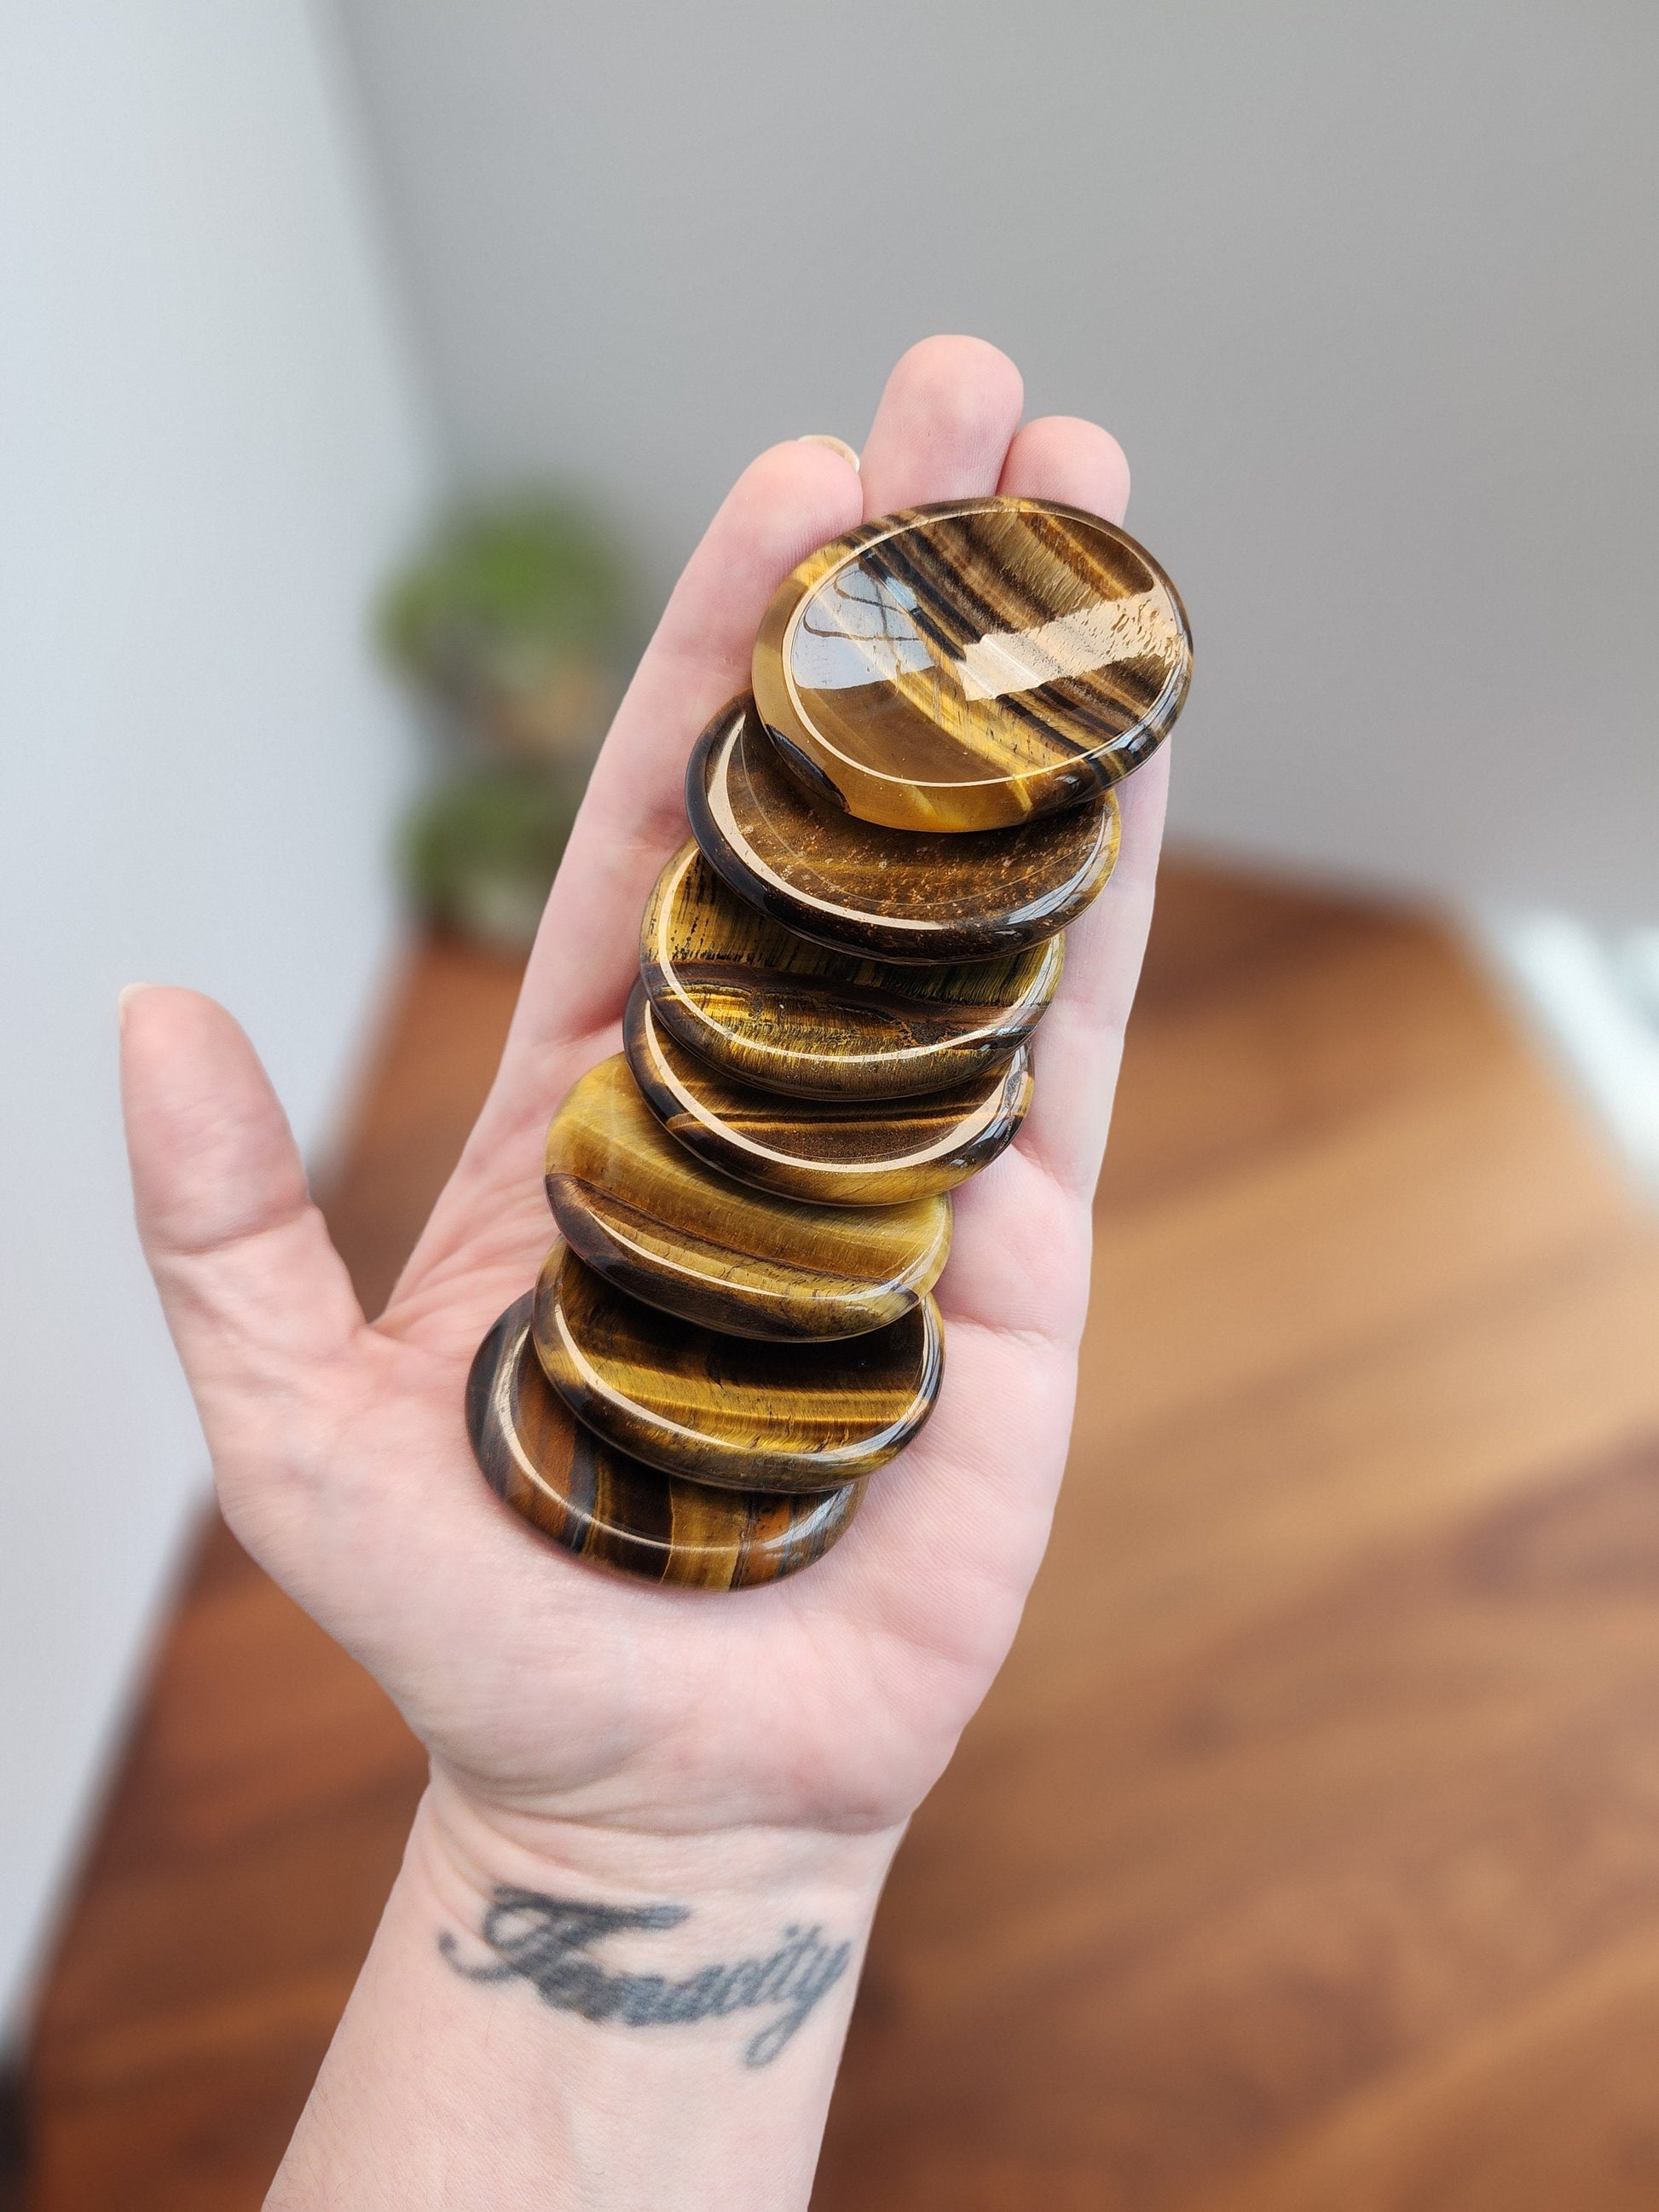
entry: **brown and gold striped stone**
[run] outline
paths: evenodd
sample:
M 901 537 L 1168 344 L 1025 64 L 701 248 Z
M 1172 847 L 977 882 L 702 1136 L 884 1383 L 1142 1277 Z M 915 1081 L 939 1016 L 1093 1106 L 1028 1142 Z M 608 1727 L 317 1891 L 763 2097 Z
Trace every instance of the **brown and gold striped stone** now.
M 862 1497 L 862 1484 L 787 1497 L 705 1486 L 641 1466 L 580 1426 L 544 1377 L 530 1336 L 533 1297 L 527 1294 L 510 1308 L 483 1337 L 466 1389 L 467 1424 L 476 1458 L 490 1487 L 522 1517 L 568 1551 L 591 1564 L 659 1583 L 722 1591 L 775 1582 L 810 1564 L 835 1543 L 853 1519 Z
M 862 959 L 814 945 L 749 907 L 724 884 L 692 841 L 668 862 L 652 895 L 641 929 L 641 963 L 645 988 L 662 1024 L 682 1044 L 719 1068 L 765 1088 L 822 1098 L 902 1097 L 966 1083 L 1009 1057 L 1035 1026 L 1056 989 L 1064 961 L 1059 937 L 997 959 L 923 967 Z
M 949 1246 L 950 1189 L 1009 1145 L 1032 1096 L 1026 1042 L 1060 982 L 1064 929 L 1107 881 L 1121 833 L 1114 784 L 1150 757 L 1180 712 L 1190 676 L 1190 635 L 1174 587 L 1132 538 L 1092 515 L 1036 500 L 949 501 L 873 522 L 806 561 L 774 599 L 752 655 L 753 695 L 732 700 L 699 738 L 687 775 L 694 838 L 662 870 L 641 926 L 641 975 L 624 1018 L 624 1050 L 574 1085 L 549 1130 L 546 1188 L 560 1230 L 533 1294 L 505 1314 L 481 1346 L 468 1388 L 468 1422 L 478 1462 L 501 1497 L 576 1555 L 655 1580 L 728 1589 L 791 1573 L 837 1540 L 870 1477 L 918 1433 L 942 1379 L 943 1331 L 931 1290 Z
M 1110 791 L 1015 827 L 956 834 L 897 830 L 859 820 L 787 773 L 748 695 L 729 702 L 706 728 L 692 754 L 685 785 L 693 834 L 711 866 L 738 896 L 800 934 L 837 950 L 895 961 L 977 960 L 1012 951 L 1052 937 L 1083 911 L 1107 881 L 1119 848 L 1119 809 Z
M 1027 1048 L 953 1090 L 891 1100 L 788 1098 L 743 1083 L 688 1053 L 657 1020 L 642 984 L 636 984 L 626 1013 L 625 1042 L 629 1064 L 653 1110 L 678 1144 L 714 1169 L 764 1190 L 836 1207 L 884 1206 L 951 1189 L 997 1158 L 1018 1133 L 1033 1090 Z
M 629 1294 L 690 1322 L 748 1337 L 786 1340 L 843 1338 L 882 1327 L 912 1309 L 938 1278 L 951 1246 L 951 1203 L 945 1196 L 918 1196 L 902 1203 L 828 1207 L 763 1193 L 715 1170 L 675 1141 L 648 1106 L 624 1058 L 617 1055 L 587 1072 L 566 1097 L 550 1127 L 545 1154 L 546 1185 L 552 1212 L 567 1242 L 593 1270 Z
M 1091 799 L 1143 763 L 1167 734 L 1184 702 L 1191 673 L 1191 635 L 1178 595 L 1157 562 L 1121 529 L 1079 510 L 1042 501 L 993 497 L 947 501 L 885 516 L 819 550 L 793 572 L 769 607 L 753 653 L 752 686 L 763 720 L 802 781 L 860 819 L 902 830 L 949 832 L 994 829 Z
M 580 1421 L 620 1449 L 665 1471 L 726 1488 L 796 1493 L 862 1480 L 886 1463 L 920 1429 L 933 1407 L 942 1371 L 942 1332 L 931 1296 L 885 1328 L 830 1343 L 781 1345 L 721 1335 L 630 1299 L 594 1273 L 558 1241 L 549 1254 L 534 1294 L 533 1336 L 544 1371 Z

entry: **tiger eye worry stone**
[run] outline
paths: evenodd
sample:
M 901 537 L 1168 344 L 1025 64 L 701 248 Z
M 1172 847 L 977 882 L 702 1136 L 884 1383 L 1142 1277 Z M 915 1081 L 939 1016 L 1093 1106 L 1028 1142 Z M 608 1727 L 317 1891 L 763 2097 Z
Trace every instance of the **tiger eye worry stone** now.
M 568 1551 L 594 1565 L 659 1583 L 724 1591 L 780 1580 L 816 1560 L 840 1538 L 862 1502 L 862 1484 L 787 1497 L 714 1488 L 645 1468 L 580 1427 L 545 1379 L 531 1339 L 532 1296 L 526 1294 L 502 1315 L 481 1342 L 467 1382 L 466 1419 L 474 1454 L 489 1486 L 523 1518 Z
M 951 1224 L 949 1199 L 927 1195 L 896 1204 L 828 1208 L 757 1191 L 713 1169 L 676 1142 L 648 1106 L 625 1060 L 619 1054 L 587 1072 L 571 1090 L 551 1122 L 545 1147 L 546 1186 L 552 1211 L 565 1241 L 595 1272 L 634 1297 L 689 1321 L 747 1337 L 786 1340 L 843 1338 L 884 1326 L 911 1309 L 936 1280 L 949 1252 Z
M 954 1086 L 1006 1060 L 1033 1029 L 1057 988 L 1064 958 L 1061 938 L 990 960 L 923 967 L 862 959 L 816 945 L 752 908 L 726 887 L 691 840 L 664 868 L 648 903 L 641 930 L 641 969 L 646 991 L 663 1026 L 684 1046 L 720 1069 L 765 1088 L 815 1097 L 892 1097 Z
M 748 695 L 730 702 L 706 728 L 691 756 L 685 787 L 692 830 L 705 857 L 733 891 L 797 933 L 836 949 L 899 962 L 979 959 L 1020 949 L 1054 935 L 1086 907 L 1103 885 L 1117 856 L 1121 823 L 1115 797 L 1106 791 L 1074 807 L 1009 828 L 953 835 L 892 829 L 856 819 L 787 772 Z
M 942 1328 L 931 1296 L 881 1330 L 835 1342 L 780 1345 L 718 1334 L 629 1298 L 590 1269 L 559 1241 L 552 1247 L 534 1291 L 533 1337 L 544 1372 L 580 1422 L 625 1453 L 669 1473 L 721 1487 L 793 1494 L 862 1480 L 886 1463 L 920 1428 L 932 1409 L 943 1368 Z
M 624 1030 L 628 1061 L 648 1103 L 674 1140 L 710 1166 L 764 1190 L 836 1207 L 886 1205 L 950 1189 L 994 1160 L 1016 1134 L 1030 1103 L 1033 1085 L 1027 1048 L 951 1090 L 892 1100 L 787 1098 L 742 1083 L 700 1060 L 679 1045 L 656 1018 L 642 984 L 636 984 L 629 1003 Z
M 951 501 L 875 520 L 823 548 L 798 568 L 770 603 L 754 648 L 751 683 L 760 714 L 789 766 L 806 785 L 860 819 L 904 830 L 962 832 L 1010 825 L 1090 799 L 1143 763 L 1168 732 L 1185 700 L 1191 669 L 1191 634 L 1175 586 L 1151 556 L 1118 527 L 1077 509 L 1036 500 L 994 497 Z

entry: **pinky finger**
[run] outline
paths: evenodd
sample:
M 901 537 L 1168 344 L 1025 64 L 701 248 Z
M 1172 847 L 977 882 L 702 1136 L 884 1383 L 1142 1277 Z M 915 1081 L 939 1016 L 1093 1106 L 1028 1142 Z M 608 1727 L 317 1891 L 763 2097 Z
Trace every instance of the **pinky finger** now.
M 1038 1033 L 1032 1053 L 1036 1081 L 1033 1106 L 1018 1140 L 1019 1149 L 1076 1196 L 1092 1191 L 1104 1146 L 1122 1042 L 1150 923 L 1168 782 L 1167 753 L 1161 753 L 1119 791 L 1123 819 L 1121 858 L 1108 885 L 1088 914 L 1068 932 L 1066 968 L 1060 989 Z M 1127 462 L 1116 440 L 1097 424 L 1072 417 L 1047 417 L 1026 424 L 1012 444 L 999 489 L 1009 495 L 1053 499 L 1121 522 L 1127 508 L 1130 479 Z

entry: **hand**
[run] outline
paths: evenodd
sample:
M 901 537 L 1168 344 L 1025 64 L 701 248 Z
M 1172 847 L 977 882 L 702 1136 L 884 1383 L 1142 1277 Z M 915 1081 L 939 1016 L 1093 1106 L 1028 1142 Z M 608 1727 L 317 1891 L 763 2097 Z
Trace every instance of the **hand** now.
M 314 1206 L 280 1107 L 242 1031 L 212 1002 L 184 990 L 148 988 L 130 1000 L 124 1026 L 124 1088 L 140 1230 L 209 1440 L 225 1516 L 249 1551 L 383 1683 L 432 1754 L 434 1848 L 482 1887 L 532 1868 L 635 1869 L 647 1889 L 742 1851 L 760 1881 L 833 1881 L 856 1865 L 876 1884 L 902 1825 L 942 1769 L 1006 1652 L 1044 1546 L 1066 1448 L 1088 1282 L 1091 1195 L 1152 899 L 1166 774 L 1161 756 L 1127 786 L 1117 873 L 1070 937 L 1064 983 L 1035 1041 L 1036 1103 L 1014 1146 L 957 1196 L 954 1250 L 938 1291 L 948 1335 L 944 1388 L 923 1435 L 877 1478 L 848 1537 L 820 1563 L 786 1583 L 725 1596 L 660 1589 L 592 1571 L 533 1534 L 488 1492 L 473 1462 L 461 1416 L 468 1363 L 488 1324 L 532 1283 L 552 1234 L 540 1178 L 545 1125 L 571 1083 L 618 1046 L 644 903 L 662 862 L 687 835 L 681 785 L 690 746 L 712 712 L 744 687 L 756 628 L 778 583 L 805 555 L 869 516 L 947 496 L 1001 491 L 1054 498 L 1121 520 L 1128 471 L 1116 442 L 1091 423 L 1056 417 L 1018 426 L 1023 390 L 1012 362 L 981 342 L 939 337 L 907 354 L 888 383 L 858 471 L 828 446 L 800 441 L 764 453 L 740 477 L 685 570 L 611 731 L 546 912 L 490 1098 L 383 1316 L 366 1322 Z

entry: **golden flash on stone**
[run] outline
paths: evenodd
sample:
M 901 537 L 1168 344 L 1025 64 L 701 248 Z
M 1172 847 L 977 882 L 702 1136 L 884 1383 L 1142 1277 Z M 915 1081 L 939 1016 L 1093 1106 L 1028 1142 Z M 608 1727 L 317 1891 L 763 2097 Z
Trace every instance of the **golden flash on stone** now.
M 1091 799 L 1142 764 L 1170 731 L 1187 696 L 1192 660 L 1190 629 L 1175 586 L 1151 556 L 1121 529 L 1083 511 L 1042 501 L 987 496 L 915 507 L 866 525 L 810 556 L 781 586 L 764 617 L 753 654 L 752 688 L 762 717 L 788 766 L 810 787 L 860 819 L 904 830 L 957 832 L 1006 827 Z

